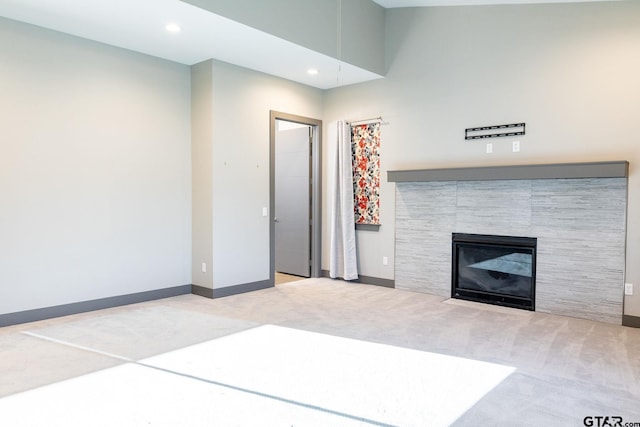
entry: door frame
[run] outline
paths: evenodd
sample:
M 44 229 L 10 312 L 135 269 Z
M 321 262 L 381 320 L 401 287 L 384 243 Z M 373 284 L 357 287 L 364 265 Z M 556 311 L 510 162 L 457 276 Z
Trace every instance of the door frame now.
M 270 259 L 270 282 L 275 285 L 275 223 L 274 219 L 275 211 L 275 149 L 277 126 L 277 120 L 287 121 L 310 126 L 312 135 L 312 144 L 310 153 L 311 159 L 311 189 L 310 193 L 311 199 L 311 223 L 310 252 L 311 260 L 310 277 L 321 277 L 322 203 L 322 143 L 322 120 L 271 110 L 270 115 L 270 191 L 269 210 L 270 214 L 269 223 Z

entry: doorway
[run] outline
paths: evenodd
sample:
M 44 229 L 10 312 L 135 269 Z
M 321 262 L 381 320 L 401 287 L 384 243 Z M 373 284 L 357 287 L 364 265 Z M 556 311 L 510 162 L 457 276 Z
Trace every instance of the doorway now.
M 276 272 L 282 282 L 282 273 L 299 277 L 320 277 L 321 273 L 321 136 L 321 121 L 305 117 L 279 112 L 271 111 L 270 126 L 270 281 L 275 284 Z

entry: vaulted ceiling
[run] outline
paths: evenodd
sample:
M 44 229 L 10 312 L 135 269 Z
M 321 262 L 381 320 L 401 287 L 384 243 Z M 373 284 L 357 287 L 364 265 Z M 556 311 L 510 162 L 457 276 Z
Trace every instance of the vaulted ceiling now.
M 346 63 L 338 64 L 335 58 L 314 51 L 178 0 L 2 0 L 0 4 L 0 16 L 115 46 L 189 65 L 213 58 L 323 89 L 375 79 L 382 76 Z M 561 0 L 373 0 L 385 8 L 427 6 L 475 5 L 517 3 L 548 3 Z M 171 33 L 164 28 L 172 22 L 180 26 L 181 32 Z M 306 72 L 310 67 L 322 71 L 313 76 Z

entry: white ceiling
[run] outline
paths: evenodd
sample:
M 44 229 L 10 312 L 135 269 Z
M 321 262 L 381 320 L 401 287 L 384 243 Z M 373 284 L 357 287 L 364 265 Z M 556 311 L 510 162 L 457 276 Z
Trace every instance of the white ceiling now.
M 324 89 L 366 81 L 382 77 L 376 74 L 345 63 L 340 63 L 335 59 L 177 0 L 0 0 L 0 16 L 154 56 L 189 65 L 213 58 L 312 86 Z M 552 2 L 559 0 L 374 0 L 386 8 L 394 7 L 477 4 Z M 175 23 L 181 26 L 181 32 L 174 35 L 164 30 L 167 23 Z M 307 74 L 308 68 L 315 68 L 320 72 L 314 76 Z
M 323 89 L 375 79 L 381 76 L 345 63 L 339 64 L 336 59 L 319 53 L 180 1 L 174 0 L 0 0 L 0 16 L 24 22 L 189 65 L 213 58 Z M 181 33 L 173 34 L 165 31 L 167 23 L 175 23 L 181 26 Z M 314 76 L 307 74 L 308 68 L 315 68 L 320 72 Z

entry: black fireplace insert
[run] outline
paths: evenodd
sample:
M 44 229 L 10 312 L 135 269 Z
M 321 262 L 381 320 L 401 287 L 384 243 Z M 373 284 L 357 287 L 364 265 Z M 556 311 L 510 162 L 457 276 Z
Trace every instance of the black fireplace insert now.
M 481 302 L 535 311 L 536 247 L 537 238 L 505 236 L 452 233 L 452 298 Z

